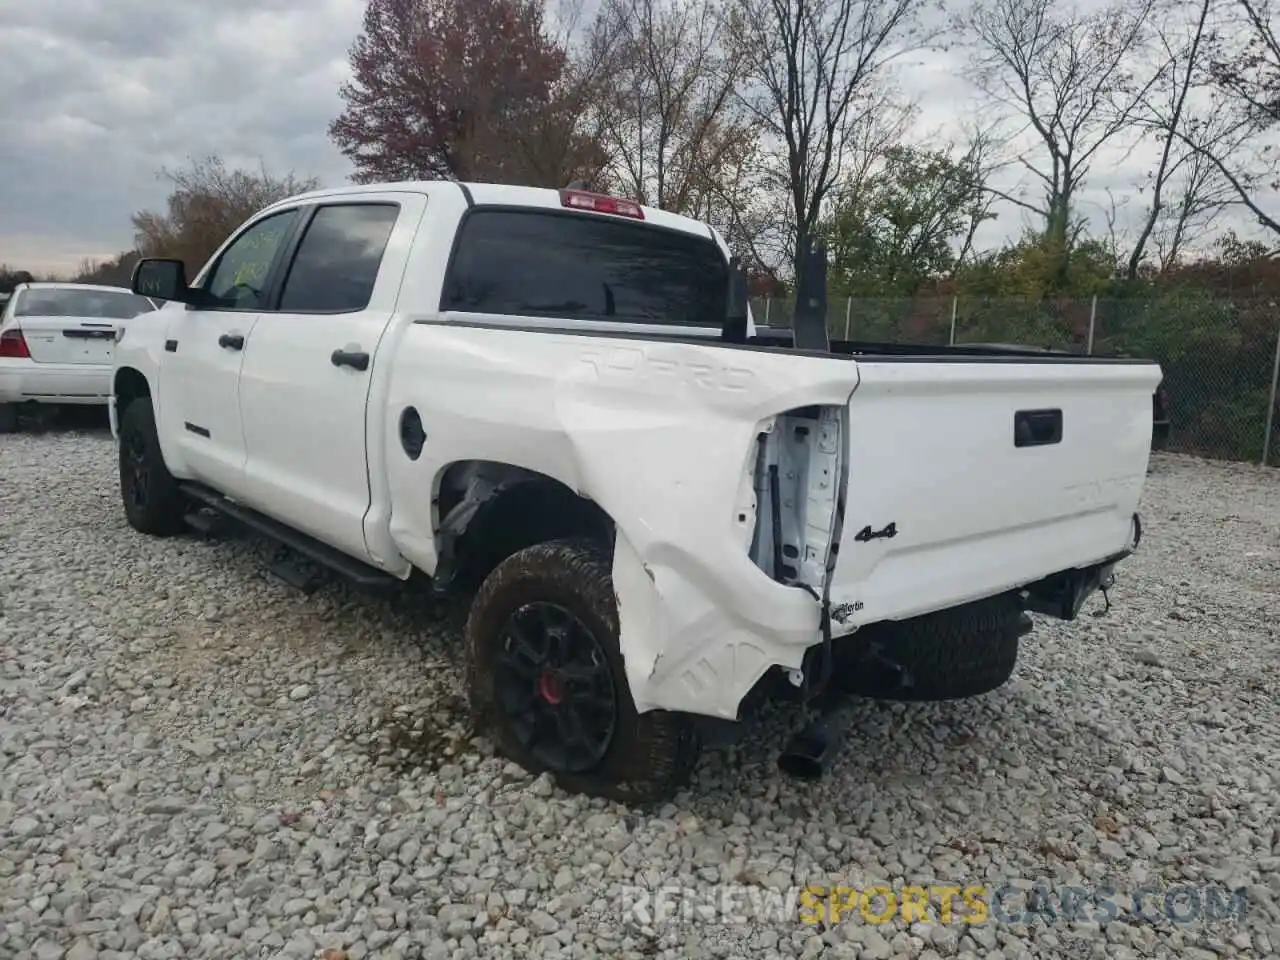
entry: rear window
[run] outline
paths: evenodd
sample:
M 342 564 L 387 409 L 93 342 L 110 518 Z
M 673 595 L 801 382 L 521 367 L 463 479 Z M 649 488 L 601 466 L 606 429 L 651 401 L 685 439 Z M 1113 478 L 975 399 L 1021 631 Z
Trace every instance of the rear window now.
M 719 327 L 724 320 L 728 266 L 718 246 L 711 239 L 610 217 L 542 211 L 477 210 L 465 219 L 445 286 L 442 305 L 443 310 L 518 316 L 554 317 L 663 325 Z
M 119 292 L 84 289 L 57 288 L 47 289 L 36 288 L 22 291 L 17 295 L 14 311 L 16 317 L 92 317 L 108 319 L 128 319 L 157 308 L 147 298 L 123 291 Z

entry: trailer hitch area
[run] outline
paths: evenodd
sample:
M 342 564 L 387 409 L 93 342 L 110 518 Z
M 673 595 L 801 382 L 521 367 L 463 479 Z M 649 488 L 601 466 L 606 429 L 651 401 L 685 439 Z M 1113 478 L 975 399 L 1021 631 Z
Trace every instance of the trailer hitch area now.
M 1142 524 L 1138 514 L 1134 512 L 1131 524 L 1131 537 L 1129 545 L 1118 553 L 1090 566 L 1061 571 L 1023 588 L 1022 599 L 1024 609 L 1068 621 L 1076 619 L 1086 600 L 1096 592 L 1101 591 L 1109 609 L 1108 591 L 1115 583 L 1115 568 L 1118 563 L 1134 553 L 1142 539 Z
M 1025 610 L 1043 614 L 1065 621 L 1075 621 L 1084 604 L 1092 595 L 1100 590 L 1105 594 L 1115 582 L 1114 568 L 1118 558 L 1083 568 L 1078 568 L 1060 572 L 1030 585 L 1023 591 L 1023 605 Z

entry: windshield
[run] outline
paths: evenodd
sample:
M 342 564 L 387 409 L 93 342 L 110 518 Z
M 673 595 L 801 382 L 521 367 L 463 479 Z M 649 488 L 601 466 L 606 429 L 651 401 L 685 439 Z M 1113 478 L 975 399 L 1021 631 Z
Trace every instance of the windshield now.
M 518 316 L 543 316 L 606 321 L 720 328 L 725 316 L 729 264 L 713 239 L 616 218 L 556 211 L 477 209 L 465 219 L 446 283 L 443 310 Z
M 124 291 L 108 291 L 89 289 L 59 288 L 31 288 L 18 292 L 13 315 L 19 317 L 87 317 L 113 319 L 128 319 L 157 308 L 149 299 Z

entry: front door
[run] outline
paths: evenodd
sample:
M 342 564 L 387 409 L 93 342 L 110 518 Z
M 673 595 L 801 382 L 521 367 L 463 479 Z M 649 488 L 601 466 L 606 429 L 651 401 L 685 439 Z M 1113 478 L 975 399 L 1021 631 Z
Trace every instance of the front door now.
M 366 547 L 363 527 L 370 500 L 366 418 L 379 343 L 392 317 L 410 245 L 426 201 L 420 194 L 363 195 L 361 200 L 317 205 L 300 228 L 296 251 L 285 270 L 277 305 L 259 318 L 241 373 L 240 400 L 247 454 L 244 483 L 245 501 L 299 530 L 349 554 L 377 563 Z
M 287 239 L 299 213 L 294 209 L 272 214 L 248 224 L 219 254 L 202 281 L 198 282 L 200 302 L 174 311 L 166 333 L 165 360 L 161 373 L 159 414 L 163 435 L 176 439 L 182 474 L 235 497 L 244 478 L 245 444 L 239 399 L 239 382 L 241 367 Z

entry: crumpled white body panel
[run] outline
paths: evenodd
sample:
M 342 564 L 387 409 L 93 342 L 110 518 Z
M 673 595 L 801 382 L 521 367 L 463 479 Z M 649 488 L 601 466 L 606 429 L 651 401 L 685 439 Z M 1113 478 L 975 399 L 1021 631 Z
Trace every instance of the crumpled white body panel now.
M 393 535 L 407 557 L 430 574 L 436 561 L 429 544 L 433 521 L 429 495 L 442 470 L 458 460 L 493 460 L 544 473 L 597 503 L 617 524 L 614 577 L 628 680 L 638 710 L 661 708 L 734 718 L 741 699 L 771 663 L 798 667 L 805 649 L 818 641 L 820 605 L 808 592 L 773 581 L 747 556 L 752 524 L 739 521 L 752 496 L 750 480 L 758 431 L 776 414 L 805 405 L 846 405 L 858 381 L 858 366 L 850 360 L 672 342 L 644 341 L 424 323 L 411 325 L 396 352 L 389 390 L 388 430 L 394 431 L 403 406 L 418 407 L 429 439 L 419 461 L 389 456 Z M 398 453 L 399 439 L 389 436 L 387 450 Z
M 457 460 L 488 460 L 539 471 L 593 500 L 616 524 L 614 575 L 627 676 L 636 705 L 735 718 L 740 701 L 769 666 L 800 667 L 805 649 L 820 641 L 821 595 L 829 591 L 836 637 L 869 623 L 908 618 L 1020 587 L 1049 575 L 1112 558 L 1128 546 L 1149 457 L 1152 395 L 1161 373 L 1155 364 L 1025 363 L 938 358 L 840 357 L 658 340 L 502 328 L 500 318 L 466 317 L 463 325 L 412 323 L 393 356 L 385 423 L 393 538 L 406 558 L 431 574 L 437 560 L 431 499 L 442 471 Z M 779 472 L 791 478 L 780 513 L 802 513 L 807 545 L 786 561 L 813 590 L 774 581 L 749 555 L 757 514 L 757 436 L 776 427 L 778 445 L 793 445 Z M 1015 444 L 1015 414 L 1040 410 L 1061 413 L 1062 436 L 1046 445 Z M 410 462 L 399 452 L 398 412 L 416 405 L 429 438 L 419 461 Z M 834 573 L 826 576 L 824 527 L 836 505 L 832 487 L 845 489 L 846 505 Z M 806 406 L 840 411 L 835 421 L 782 416 Z M 797 436 L 815 430 L 809 455 Z M 892 526 L 893 537 L 865 536 Z

